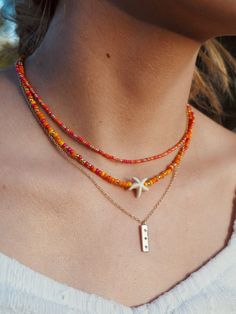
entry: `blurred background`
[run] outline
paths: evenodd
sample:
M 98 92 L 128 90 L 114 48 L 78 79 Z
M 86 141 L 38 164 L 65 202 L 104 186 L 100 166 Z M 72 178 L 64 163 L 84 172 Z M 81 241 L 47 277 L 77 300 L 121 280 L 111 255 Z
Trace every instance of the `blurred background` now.
M 15 32 L 15 24 L 8 20 L 4 19 L 2 15 L 0 15 L 0 69 L 4 68 L 14 63 L 14 62 L 18 56 L 17 53 L 18 40 L 17 36 Z M 222 99 L 222 103 L 224 110 L 224 115 L 222 118 L 222 124 L 227 128 L 236 132 L 236 77 L 235 73 L 232 73 L 232 98 L 226 97 Z M 236 37 L 230 36 L 218 38 L 218 39 L 230 52 L 236 59 Z M 14 13 L 14 9 L 13 0 L 0 0 L 0 10 L 4 6 L 4 10 L 7 15 Z M 209 115 L 208 111 L 203 113 Z

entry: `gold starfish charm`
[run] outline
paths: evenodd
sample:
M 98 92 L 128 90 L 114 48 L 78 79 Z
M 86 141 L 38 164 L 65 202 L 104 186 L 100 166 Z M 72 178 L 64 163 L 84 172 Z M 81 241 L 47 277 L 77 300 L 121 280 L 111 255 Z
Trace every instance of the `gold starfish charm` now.
M 134 180 L 133 184 L 129 187 L 129 191 L 130 190 L 136 189 L 136 197 L 139 198 L 140 198 L 142 191 L 147 191 L 149 190 L 147 186 L 144 185 L 144 184 L 148 178 L 145 178 L 141 180 L 138 178 L 136 177 L 131 178 Z

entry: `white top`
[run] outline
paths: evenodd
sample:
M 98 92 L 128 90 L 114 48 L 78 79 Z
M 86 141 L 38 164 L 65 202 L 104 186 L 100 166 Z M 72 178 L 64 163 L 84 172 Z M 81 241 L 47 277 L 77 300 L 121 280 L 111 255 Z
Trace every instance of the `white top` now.
M 163 314 L 167 313 L 176 314 L 236 314 L 236 219 L 235 219 L 231 236 L 226 246 L 206 263 L 174 287 L 149 303 L 134 307 L 128 307 L 98 295 L 88 293 L 58 282 L 22 264 L 18 261 L 0 252 L 0 313 L 3 314 L 135 314 Z

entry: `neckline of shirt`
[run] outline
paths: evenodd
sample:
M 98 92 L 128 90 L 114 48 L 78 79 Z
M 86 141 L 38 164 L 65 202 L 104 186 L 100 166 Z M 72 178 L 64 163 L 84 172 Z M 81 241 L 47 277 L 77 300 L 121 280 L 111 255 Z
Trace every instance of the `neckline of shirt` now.
M 155 298 L 151 301 L 140 305 L 130 307 L 97 294 L 86 292 L 82 290 L 74 288 L 66 284 L 47 276 L 40 272 L 36 271 L 17 260 L 0 251 L 0 282 L 6 283 L 13 288 L 44 299 L 65 305 L 66 304 L 74 308 L 83 309 L 89 305 L 89 309 L 94 313 L 102 313 L 98 310 L 103 304 L 114 314 L 122 309 L 124 314 L 137 313 L 142 313 L 147 307 L 156 309 L 168 306 L 168 310 L 174 309 L 181 303 L 198 293 L 217 279 L 225 270 L 236 262 L 236 218 L 233 224 L 233 230 L 229 239 L 225 247 L 209 259 L 201 266 L 196 270 L 191 273 L 184 279 L 179 282 L 172 288 Z

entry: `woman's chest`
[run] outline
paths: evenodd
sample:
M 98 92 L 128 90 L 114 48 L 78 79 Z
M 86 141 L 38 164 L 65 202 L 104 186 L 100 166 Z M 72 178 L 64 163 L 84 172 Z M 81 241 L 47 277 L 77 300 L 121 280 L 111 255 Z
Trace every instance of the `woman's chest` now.
M 141 251 L 140 244 L 139 224 L 103 198 L 101 194 L 89 185 L 85 179 L 80 178 L 77 185 L 82 188 L 77 188 L 75 181 L 71 182 L 72 174 L 61 176 L 61 172 L 53 170 L 56 165 L 49 169 L 44 166 L 40 171 L 28 168 L 13 180 L 10 170 L 1 190 L 0 251 L 18 260 L 35 270 L 47 276 L 72 287 L 114 299 L 119 302 L 128 305 L 133 305 L 146 302 L 166 291 L 198 268 L 217 252 L 223 248 L 231 231 L 232 199 L 232 192 L 229 186 L 221 187 L 199 183 L 191 186 L 177 184 L 161 207 L 148 220 L 150 252 L 146 253 Z M 127 206 L 133 215 L 142 217 L 148 213 L 149 206 L 137 209 L 129 204 Z M 154 204 L 155 199 L 152 194 Z
M 227 235 L 227 229 L 230 224 L 230 208 L 226 208 L 224 212 L 216 207 L 211 206 L 202 207 L 193 205 L 189 207 L 188 202 L 183 202 L 173 194 L 171 201 L 172 205 L 164 204 L 161 210 L 148 222 L 149 230 L 150 252 L 146 253 L 141 252 L 140 245 L 139 225 L 108 204 L 97 199 L 83 201 L 82 196 L 80 202 L 76 202 L 72 194 L 66 194 L 61 191 L 61 196 L 56 199 L 47 197 L 43 188 L 38 195 L 30 199 L 18 197 L 14 200 L 13 193 L 10 208 L 6 201 L 1 206 L 0 251 L 16 259 L 35 270 L 47 276 L 72 287 L 109 298 L 130 306 L 147 302 L 169 289 L 199 267 L 222 248 Z

